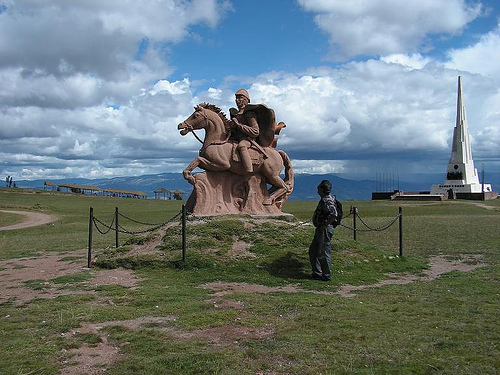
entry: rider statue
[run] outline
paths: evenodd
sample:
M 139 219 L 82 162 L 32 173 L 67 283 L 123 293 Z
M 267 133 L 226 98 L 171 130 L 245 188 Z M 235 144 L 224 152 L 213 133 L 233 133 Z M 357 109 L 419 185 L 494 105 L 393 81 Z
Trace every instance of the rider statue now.
M 194 186 L 187 208 L 195 214 L 243 213 L 260 214 L 281 213 L 281 207 L 293 190 L 294 181 L 291 160 L 283 150 L 276 150 L 276 136 L 285 124 L 281 123 L 277 124 L 274 110 L 263 104 L 250 104 L 250 97 L 247 90 L 239 89 L 235 94 L 237 108 L 230 108 L 231 120 L 227 119 L 220 108 L 208 103 L 199 104 L 188 118 L 177 126 L 183 136 L 196 130 L 205 129 L 205 138 L 199 141 L 203 143 L 199 153 L 183 171 L 184 178 Z M 192 172 L 198 167 L 207 171 L 193 176 Z M 280 176 L 284 167 L 284 179 Z
M 238 108 L 230 108 L 231 124 L 231 138 L 238 142 L 237 149 L 241 158 L 242 165 L 247 172 L 251 173 L 253 170 L 252 161 L 248 149 L 259 135 L 259 126 L 257 118 L 257 114 L 253 111 L 245 111 L 245 109 L 250 102 L 250 97 L 246 89 L 239 89 L 235 94 L 235 101 Z

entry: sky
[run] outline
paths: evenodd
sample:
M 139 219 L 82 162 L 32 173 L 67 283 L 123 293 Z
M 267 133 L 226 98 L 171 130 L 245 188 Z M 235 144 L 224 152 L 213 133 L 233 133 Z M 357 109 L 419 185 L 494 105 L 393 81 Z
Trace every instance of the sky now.
M 176 125 L 188 117 L 196 104 L 207 102 L 217 105 L 227 114 L 234 105 L 234 94 L 240 87 L 248 90 L 252 103 L 263 103 L 274 109 L 278 120 L 287 124 L 279 136 L 278 147 L 290 155 L 295 173 L 337 173 L 347 177 L 373 179 L 385 172 L 405 179 L 423 173 L 443 173 L 443 181 L 450 154 L 456 111 L 457 77 L 461 75 L 474 161 L 478 170 L 500 173 L 500 0 L 146 0 L 0 0 L 0 174 L 19 180 L 131 176 L 182 171 L 197 154 L 201 144 L 192 136 L 180 136 Z

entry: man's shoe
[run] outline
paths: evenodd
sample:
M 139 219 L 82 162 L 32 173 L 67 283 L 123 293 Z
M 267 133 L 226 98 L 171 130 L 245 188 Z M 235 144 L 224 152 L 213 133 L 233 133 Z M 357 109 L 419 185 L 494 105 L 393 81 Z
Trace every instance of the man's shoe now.
M 313 274 L 309 277 L 312 279 L 317 280 L 321 280 L 322 278 L 322 276 L 320 275 Z
M 321 279 L 323 281 L 331 281 L 331 277 L 322 276 Z

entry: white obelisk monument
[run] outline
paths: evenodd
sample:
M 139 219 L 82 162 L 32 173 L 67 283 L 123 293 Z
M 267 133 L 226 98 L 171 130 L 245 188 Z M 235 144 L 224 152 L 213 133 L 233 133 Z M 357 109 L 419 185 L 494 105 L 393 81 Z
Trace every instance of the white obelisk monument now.
M 447 172 L 445 182 L 439 185 L 432 185 L 431 190 L 431 194 L 447 194 L 451 190 L 456 193 L 479 193 L 492 191 L 490 184 L 480 184 L 477 171 L 474 165 L 469 137 L 469 133 L 464 101 L 463 102 L 461 77 L 459 75 L 458 82 L 457 113 L 453 136 L 451 156 L 447 168 Z

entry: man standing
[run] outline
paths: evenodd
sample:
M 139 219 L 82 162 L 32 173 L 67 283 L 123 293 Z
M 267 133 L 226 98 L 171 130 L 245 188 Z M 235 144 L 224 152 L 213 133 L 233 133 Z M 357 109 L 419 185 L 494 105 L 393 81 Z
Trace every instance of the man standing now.
M 331 281 L 331 240 L 333 236 L 334 229 L 332 225 L 337 216 L 337 212 L 335 202 L 335 198 L 331 196 L 331 183 L 327 180 L 323 180 L 317 187 L 317 191 L 321 198 L 314 212 L 312 220 L 315 227 L 315 234 L 309 249 L 309 256 L 312 269 L 312 278 L 318 280 Z
M 245 107 L 250 103 L 250 98 L 246 89 L 239 89 L 235 94 L 236 99 L 235 100 L 238 109 L 231 108 L 230 113 L 232 122 L 231 126 L 234 138 L 238 143 L 237 149 L 239 153 L 243 167 L 247 172 L 251 173 L 253 170 L 252 161 L 248 151 L 252 141 L 256 139 L 259 135 L 259 126 L 256 113 L 253 111 L 245 111 Z

